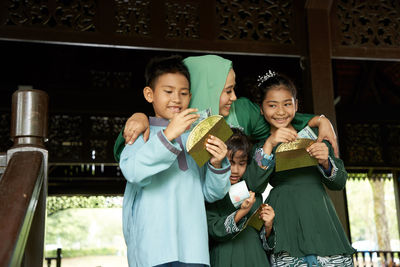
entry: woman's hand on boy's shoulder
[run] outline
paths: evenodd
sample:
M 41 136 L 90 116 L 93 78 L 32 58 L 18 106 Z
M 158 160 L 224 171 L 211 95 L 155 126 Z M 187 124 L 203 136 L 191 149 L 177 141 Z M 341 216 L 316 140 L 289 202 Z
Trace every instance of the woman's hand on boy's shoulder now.
M 125 140 L 125 144 L 129 144 L 130 145 L 134 143 L 138 137 L 139 135 L 143 133 L 143 137 L 144 141 L 147 141 L 149 137 L 149 121 L 147 117 L 144 113 L 134 113 L 127 121 L 124 129 L 123 136 Z

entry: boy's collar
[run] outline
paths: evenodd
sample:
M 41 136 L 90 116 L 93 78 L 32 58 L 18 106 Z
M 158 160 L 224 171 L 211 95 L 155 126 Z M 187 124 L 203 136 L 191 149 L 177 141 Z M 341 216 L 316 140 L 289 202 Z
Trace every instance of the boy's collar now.
M 162 126 L 160 127 L 168 126 L 168 125 L 170 121 L 166 119 L 162 118 L 154 117 L 149 117 L 149 124 L 153 126 Z

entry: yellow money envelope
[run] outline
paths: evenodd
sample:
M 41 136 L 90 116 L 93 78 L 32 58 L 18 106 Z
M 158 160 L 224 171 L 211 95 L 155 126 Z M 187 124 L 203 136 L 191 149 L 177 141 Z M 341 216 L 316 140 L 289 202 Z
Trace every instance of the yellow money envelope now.
M 211 158 L 211 154 L 205 149 L 206 142 L 210 135 L 216 136 L 224 142 L 229 139 L 229 138 L 233 133 L 229 126 L 221 115 L 213 115 L 203 120 L 194 127 L 190 133 L 187 140 L 186 144 L 186 148 L 188 152 L 193 158 L 195 160 L 199 167 L 201 167 Z
M 259 208 L 253 213 L 247 221 L 244 226 L 245 227 L 248 225 L 253 227 L 254 228 L 258 231 L 260 231 L 263 225 L 264 225 L 264 221 L 260 218 L 260 213 L 263 207 L 267 205 L 265 204 L 261 204 Z
M 237 237 L 247 226 L 251 226 L 252 227 L 258 231 L 260 231 L 264 225 L 264 221 L 260 218 L 260 214 L 263 207 L 268 205 L 266 204 L 261 204 L 259 208 L 255 211 L 253 213 L 250 217 L 245 223 L 240 231 L 236 233 L 234 237 L 233 238 Z
M 275 153 L 276 159 L 276 172 L 316 165 L 318 164 L 318 161 L 314 158 L 310 156 L 306 149 L 308 147 L 315 142 L 313 139 L 300 138 L 292 142 L 285 143 L 281 143 L 277 148 Z

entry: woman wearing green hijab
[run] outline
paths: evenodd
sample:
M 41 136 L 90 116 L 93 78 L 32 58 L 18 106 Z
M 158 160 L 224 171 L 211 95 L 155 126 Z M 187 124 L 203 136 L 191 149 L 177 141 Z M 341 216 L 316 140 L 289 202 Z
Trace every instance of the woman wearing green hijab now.
M 264 140 L 269 134 L 270 129 L 269 125 L 261 114 L 259 106 L 253 103 L 248 99 L 243 97 L 236 99 L 234 88 L 236 83 L 235 76 L 231 61 L 215 55 L 187 57 L 183 63 L 188 67 L 190 74 L 190 82 L 192 98 L 189 107 L 197 108 L 199 111 L 210 108 L 213 115 L 218 114 L 222 115 L 231 126 L 237 127 L 243 130 L 245 134 L 256 140 Z M 142 113 L 135 114 L 127 121 L 125 129 L 119 134 L 114 147 L 114 154 L 115 158 L 119 163 L 119 157 L 126 143 L 132 144 L 140 134 L 144 132 L 144 137 L 146 141 L 148 137 L 148 120 L 146 115 Z M 312 127 L 319 127 L 319 134 L 318 141 L 325 139 L 331 143 L 338 157 L 336 136 L 329 120 L 324 117 L 319 116 L 297 113 L 292 123 L 296 130 L 301 130 L 308 124 Z

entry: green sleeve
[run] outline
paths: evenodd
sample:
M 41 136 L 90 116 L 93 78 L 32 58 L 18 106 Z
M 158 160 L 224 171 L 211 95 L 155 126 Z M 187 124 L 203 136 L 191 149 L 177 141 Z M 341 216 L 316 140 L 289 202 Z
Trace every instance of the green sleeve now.
M 266 249 L 267 253 L 271 253 L 275 247 L 276 243 L 276 236 L 275 227 L 273 227 L 271 232 L 267 239 L 266 245 L 268 246 L 264 246 L 264 249 Z
M 270 132 L 270 127 L 261 114 L 260 107 L 256 104 L 252 102 L 247 98 L 241 97 L 235 101 L 235 107 L 237 119 L 240 126 L 244 128 L 245 134 L 256 140 L 265 140 Z
M 249 190 L 253 191 L 253 192 L 262 194 L 265 190 L 268 184 L 270 176 L 273 172 L 273 168 L 268 168 L 265 170 L 258 166 L 257 162 L 252 158 L 246 169 L 244 175 L 243 175 Z
M 124 127 L 123 127 L 118 136 L 115 142 L 114 147 L 114 151 L 113 149 L 114 155 L 115 161 L 119 163 L 120 159 L 120 156 L 125 146 L 125 140 L 123 136 Z
M 343 162 L 340 158 L 336 158 L 331 144 L 327 141 L 322 141 L 326 144 L 329 150 L 329 155 L 330 159 L 332 159 L 337 169 L 336 174 L 329 178 L 323 177 L 321 178 L 323 183 L 325 184 L 327 188 L 331 190 L 338 191 L 343 190 L 347 181 L 348 175 Z M 318 128 L 311 128 L 318 137 L 319 131 L 318 133 Z
M 245 134 L 249 136 L 255 140 L 265 140 L 270 134 L 270 127 L 269 123 L 265 120 L 263 115 L 261 114 L 260 107 L 256 104 L 251 101 L 248 98 L 242 97 L 233 102 L 235 103 L 236 116 L 239 124 L 244 130 Z M 292 122 L 292 124 L 297 131 L 302 129 L 307 126 L 308 122 L 316 115 L 308 114 L 296 113 L 295 117 Z
M 325 141 L 322 141 L 328 146 L 329 150 L 329 156 L 333 161 L 336 167 L 337 168 L 336 173 L 332 178 L 322 178 L 323 183 L 327 186 L 328 189 L 338 191 L 343 190 L 345 186 L 348 177 L 348 173 L 345 169 L 343 161 L 340 159 L 335 157 L 332 146 L 331 146 L 329 142 Z
M 294 128 L 298 131 L 299 131 L 306 127 L 308 123 L 315 115 L 311 114 L 307 114 L 301 113 L 296 112 L 295 116 L 291 123 Z
M 208 232 L 211 239 L 215 241 L 222 242 L 227 241 L 233 238 L 238 232 L 227 233 L 225 225 L 225 222 L 228 216 L 236 210 L 232 204 L 229 197 L 229 192 L 225 197 L 225 198 L 216 202 L 210 203 L 206 202 L 206 212 L 207 216 Z

